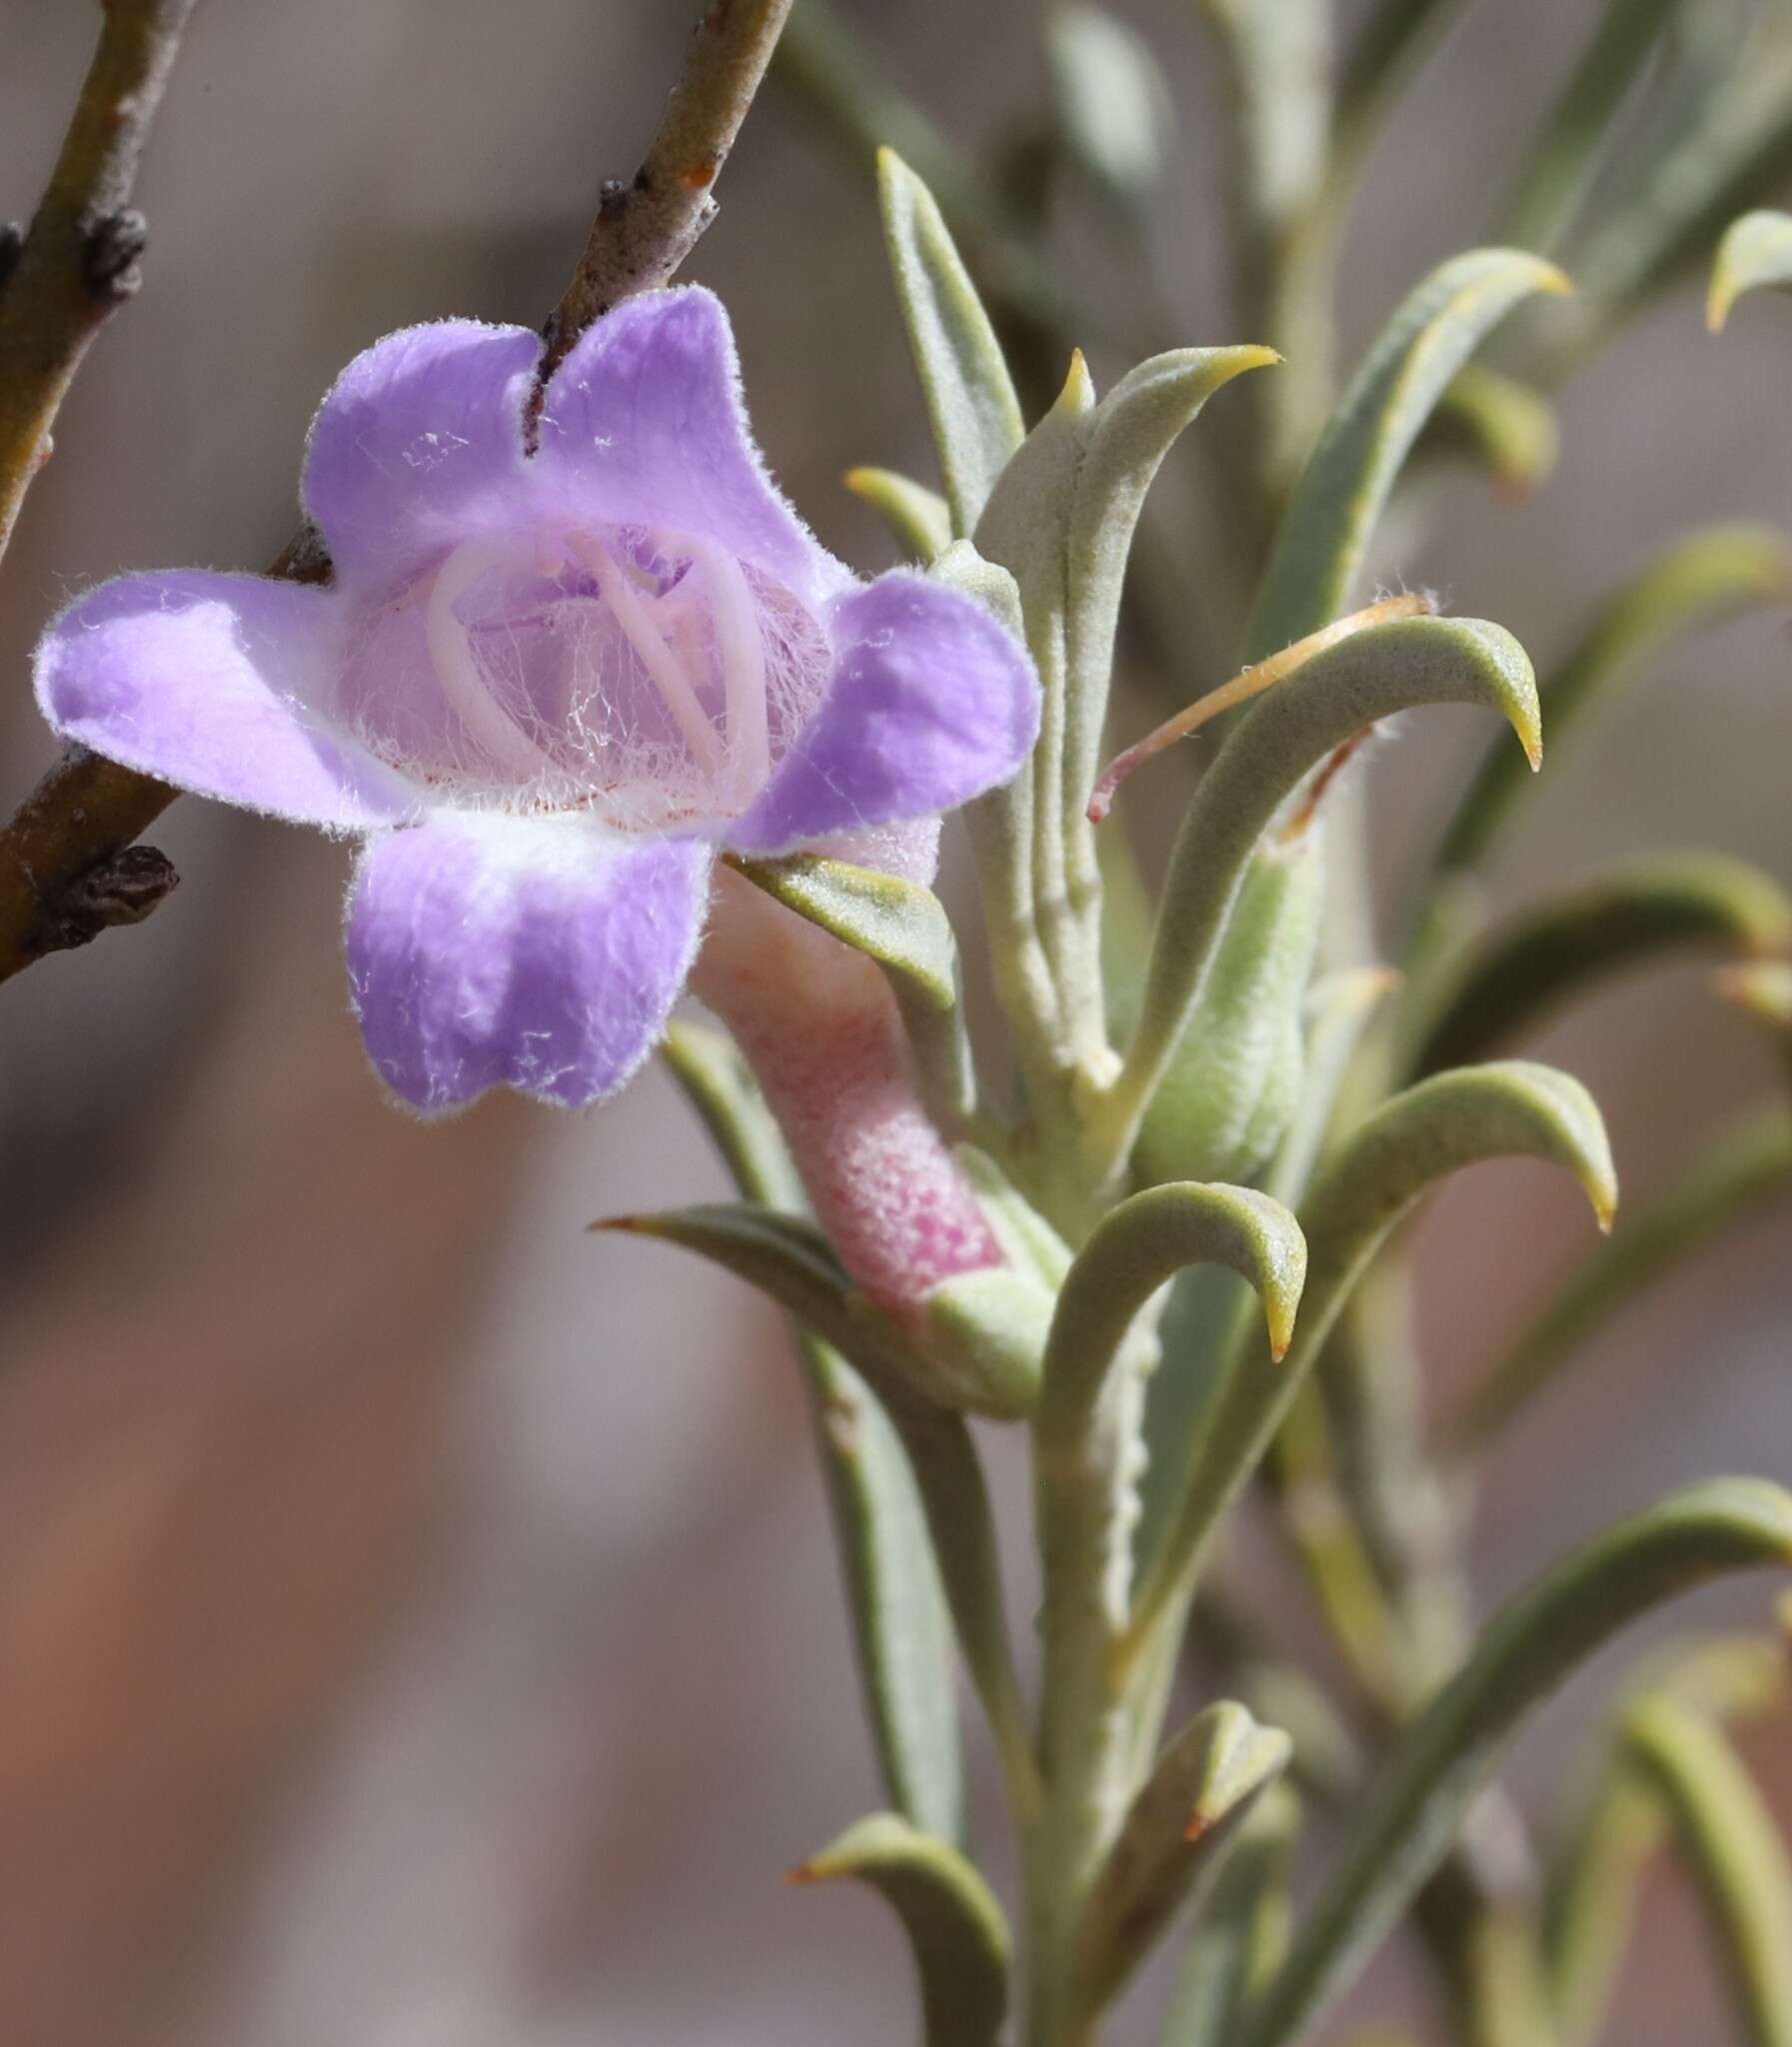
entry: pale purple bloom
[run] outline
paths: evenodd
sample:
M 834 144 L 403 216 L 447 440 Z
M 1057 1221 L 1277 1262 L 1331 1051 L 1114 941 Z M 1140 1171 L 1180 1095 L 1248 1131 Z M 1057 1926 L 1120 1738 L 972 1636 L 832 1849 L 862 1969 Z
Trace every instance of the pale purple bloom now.
M 365 840 L 348 900 L 347 947 L 353 1001 L 378 1072 L 423 1110 L 451 1109 L 500 1083 L 573 1105 L 620 1087 L 655 1044 L 700 945 L 716 851 L 770 855 L 946 811 L 1012 776 L 1036 734 L 1038 687 L 1021 648 L 977 605 L 908 571 L 862 584 L 812 538 L 766 475 L 743 412 L 734 344 L 722 306 L 707 290 L 682 288 L 630 301 L 591 328 L 547 385 L 536 453 L 526 453 L 525 418 L 542 344 L 533 332 L 455 320 L 392 334 L 354 360 L 324 402 L 312 430 L 301 495 L 336 565 L 330 588 L 192 571 L 126 577 L 96 589 L 53 622 L 36 655 L 39 703 L 59 734 L 185 789 Z

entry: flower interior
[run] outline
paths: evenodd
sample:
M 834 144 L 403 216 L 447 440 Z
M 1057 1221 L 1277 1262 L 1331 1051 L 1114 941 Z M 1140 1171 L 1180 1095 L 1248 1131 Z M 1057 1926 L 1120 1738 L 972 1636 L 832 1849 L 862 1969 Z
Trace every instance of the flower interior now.
M 826 690 L 830 655 L 823 627 L 788 590 L 707 537 L 635 525 L 512 531 L 471 536 L 390 602 L 359 615 L 344 668 L 348 708 L 360 735 L 380 757 L 463 803 L 522 812 L 592 811 L 620 831 L 650 831 L 728 819 L 747 809 Z

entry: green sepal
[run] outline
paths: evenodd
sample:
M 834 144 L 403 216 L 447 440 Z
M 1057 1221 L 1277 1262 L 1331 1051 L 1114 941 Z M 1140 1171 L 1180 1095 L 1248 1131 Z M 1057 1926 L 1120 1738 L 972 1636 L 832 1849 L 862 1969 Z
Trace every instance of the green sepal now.
M 776 859 L 736 861 L 740 871 L 778 902 L 879 963 L 905 995 L 940 1013 L 952 1011 L 957 1002 L 957 955 L 954 935 L 942 905 L 929 890 L 887 873 L 816 854 L 799 853 Z
M 946 1599 L 921 1487 L 890 1407 L 840 1351 L 798 1327 L 798 1343 L 838 1542 L 857 1654 L 876 1746 L 889 1795 L 915 1826 L 955 1839 L 962 1825 L 962 1771 Z M 718 1031 L 677 1020 L 669 1027 L 662 1054 L 720 1148 L 743 1192 L 763 1202 L 795 1207 L 803 1201 L 800 1182 L 770 1113 L 732 1041 Z
M 1147 1182 L 1171 1179 L 1252 1181 L 1282 1140 L 1299 1101 L 1304 1077 L 1303 1003 L 1315 956 L 1324 892 L 1321 833 L 1313 827 L 1288 844 L 1267 843 L 1251 863 L 1178 1045 L 1143 1118 L 1133 1160 Z
M 924 1391 L 947 1406 L 1000 1419 L 1020 1419 L 1031 1413 L 1039 1396 L 1041 1361 L 1053 1308 L 1053 1294 L 1034 1273 L 1005 1266 L 993 1266 L 956 1274 L 935 1286 L 922 1303 L 922 1327 L 915 1347 L 923 1362 L 916 1373 Z
M 1136 207 L 1148 198 L 1161 176 L 1167 136 L 1174 123 L 1174 108 L 1156 60 L 1136 32 L 1106 9 L 1072 0 L 1051 10 L 1044 25 L 1047 69 L 1060 139 L 1072 161 L 1087 174 L 1100 192 L 1123 207 Z
M 916 562 L 930 564 L 950 543 L 952 536 L 950 510 L 942 496 L 898 473 L 878 467 L 860 466 L 848 472 L 844 480 L 849 490 L 881 515 L 898 543 Z
M 1751 605 L 1776 603 L 1792 593 L 1792 540 L 1772 527 L 1726 523 L 1697 529 L 1667 546 L 1607 600 L 1572 653 L 1550 676 L 1540 695 L 1548 713 L 1552 750 L 1559 754 L 1562 741 L 1596 703 L 1615 695 L 1671 638 Z M 1434 861 L 1435 870 L 1449 874 L 1480 864 L 1528 785 L 1503 750 L 1488 751 L 1452 817 Z
M 895 1814 L 876 1814 L 857 1822 L 827 1848 L 791 1872 L 791 1881 L 806 1884 L 850 1877 L 878 1891 L 895 1908 L 910 1943 L 919 1980 L 925 2047 L 994 2047 L 1007 2006 L 1010 1941 L 1001 1908 L 974 1867 L 949 1844 L 919 1831 Z
M 933 198 L 919 178 L 887 147 L 878 156 L 879 187 L 888 252 L 928 414 L 955 534 L 970 534 L 997 476 L 1023 438 L 1024 426 L 1017 398 L 995 333 Z
M 958 961 L 955 937 L 944 909 L 930 890 L 893 875 L 815 854 L 799 853 L 772 860 L 736 861 L 740 872 L 784 906 L 875 961 L 885 972 L 900 1008 L 928 1107 L 949 1126 L 965 1119 L 974 1111 L 976 1088 L 969 1043 L 957 1011 Z
M 1772 210 L 1755 210 L 1736 220 L 1724 233 L 1714 262 L 1707 302 L 1707 326 L 1713 334 L 1722 331 L 1737 300 L 1753 290 L 1792 287 L 1792 215 Z
M 1288 1764 L 1292 1743 L 1282 1730 L 1260 1725 L 1243 1705 L 1223 1700 L 1197 1713 L 1165 1749 L 1132 1804 L 1089 1895 L 1077 1935 L 1076 2001 L 1084 2011 L 1097 2012 L 1116 1996 L 1201 1880 L 1210 1879 L 1259 1796 Z
M 1237 2047 L 1287 2047 L 1357 1975 L 1446 1852 L 1466 1812 L 1529 1713 L 1624 1625 L 1665 1600 L 1722 1573 L 1792 1560 L 1792 1494 L 1762 1481 L 1728 1478 L 1686 1488 L 1586 1544 L 1501 1610 L 1481 1632 L 1468 1662 L 1401 1736 L 1369 1805 L 1348 1829 L 1329 1877 L 1278 1974 L 1243 2029 Z
M 1434 993 L 1435 1011 L 1410 1063 L 1416 1075 L 1475 1060 L 1531 1031 L 1597 982 L 1683 949 L 1713 948 L 1747 957 L 1780 953 L 1792 939 L 1792 903 L 1777 881 L 1759 869 L 1721 854 L 1699 853 L 1643 856 L 1606 875 L 1571 886 L 1527 908 L 1463 951 L 1448 982 Z
M 1240 722 L 1210 765 L 1186 811 L 1171 856 L 1136 1031 L 1119 1078 L 1101 1105 L 1117 1155 L 1124 1155 L 1202 988 L 1238 890 L 1262 834 L 1307 775 L 1343 744 L 1381 719 L 1422 705 L 1460 703 L 1496 710 L 1510 723 L 1530 760 L 1540 757 L 1539 703 L 1530 662 L 1510 635 L 1488 622 L 1418 617 L 1364 629 L 1315 655 L 1263 696 Z
M 1417 286 L 1384 327 L 1340 401 L 1294 487 L 1246 631 L 1243 659 L 1253 663 L 1308 635 L 1345 610 L 1377 520 L 1407 454 L 1434 406 L 1487 333 L 1527 295 L 1568 290 L 1567 280 L 1552 265 L 1519 250 L 1489 249 L 1451 257 Z

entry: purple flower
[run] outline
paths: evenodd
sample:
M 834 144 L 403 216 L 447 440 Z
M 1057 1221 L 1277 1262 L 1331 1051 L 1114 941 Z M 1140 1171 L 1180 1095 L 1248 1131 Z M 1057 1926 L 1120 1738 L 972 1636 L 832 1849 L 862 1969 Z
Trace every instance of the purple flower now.
M 1037 732 L 1038 685 L 1018 644 L 969 600 L 906 571 L 863 584 L 816 543 L 768 478 L 747 426 L 727 315 L 708 291 L 682 288 L 632 300 L 594 326 L 549 381 L 533 455 L 524 428 L 542 344 L 532 331 L 453 320 L 391 334 L 353 361 L 323 403 L 311 433 L 301 495 L 336 564 L 330 588 L 190 570 L 121 578 L 90 593 L 52 623 L 35 657 L 39 703 L 59 735 L 188 790 L 364 840 L 349 898 L 346 944 L 353 1000 L 374 1064 L 393 1090 L 424 1111 L 452 1110 L 499 1084 L 572 1105 L 621 1087 L 655 1044 L 698 952 L 717 850 L 768 856 L 949 810 L 1012 776 Z

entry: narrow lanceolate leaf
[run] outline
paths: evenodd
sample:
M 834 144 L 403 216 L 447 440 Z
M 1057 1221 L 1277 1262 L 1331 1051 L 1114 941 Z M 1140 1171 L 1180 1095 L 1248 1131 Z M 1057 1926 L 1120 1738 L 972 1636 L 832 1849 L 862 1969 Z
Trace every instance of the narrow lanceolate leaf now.
M 1253 1807 L 1199 1905 L 1161 2037 L 1161 2047 L 1233 2047 L 1243 2014 L 1273 1975 L 1285 1955 L 1290 1925 L 1289 1868 L 1299 1833 L 1300 1801 L 1283 1783 L 1275 1783 Z
M 892 150 L 879 154 L 879 184 L 889 258 L 929 416 L 955 533 L 969 535 L 997 476 L 1023 437 L 1023 418 L 998 342 L 935 202 L 920 180 Z
M 1289 1737 L 1279 1729 L 1259 1725 L 1243 1705 L 1222 1701 L 1198 1713 L 1165 1750 L 1132 1805 L 1088 1899 L 1079 1931 L 1075 2000 L 1081 2009 L 1095 2014 L 1115 1996 L 1156 1943 L 1198 1882 L 1210 1878 L 1260 1795 L 1286 1766 L 1291 1752 Z
M 916 1827 L 953 1839 L 961 1826 L 961 1768 L 949 1622 L 935 1552 L 914 1471 L 888 1407 L 839 1350 L 799 1330 L 799 1343 L 841 1558 L 859 1665 L 888 1794 Z M 737 1050 L 722 1033 L 681 1022 L 672 1024 L 664 1048 L 668 1063 L 709 1128 L 744 1193 L 763 1203 L 794 1206 L 802 1199 L 797 1173 Z
M 1486 622 L 1418 617 L 1366 629 L 1315 656 L 1260 698 L 1214 758 L 1185 814 L 1171 857 L 1136 1030 L 1123 1070 L 1101 1109 L 1114 1127 L 1116 1149 L 1129 1149 L 1136 1125 L 1186 1025 L 1256 844 L 1290 794 L 1336 749 L 1379 720 L 1422 705 L 1460 703 L 1496 710 L 1512 725 L 1529 760 L 1541 758 L 1538 701 L 1531 665 L 1511 635 Z
M 1554 470 L 1561 437 L 1554 407 L 1532 385 L 1473 363 L 1458 373 L 1441 397 L 1422 445 L 1425 451 L 1461 452 L 1485 470 L 1497 491 L 1510 499 L 1528 496 Z
M 1747 1111 L 1697 1157 L 1683 1175 L 1627 1219 L 1595 1256 L 1581 1264 L 1567 1283 L 1484 1376 L 1449 1429 L 1453 1448 L 1464 1454 L 1494 1435 L 1569 1366 L 1591 1336 L 1653 1283 L 1723 1231 L 1772 1204 L 1792 1199 L 1792 1113 L 1772 1108 Z
M 862 466 L 846 473 L 846 487 L 881 514 L 896 540 L 909 556 L 925 565 L 945 550 L 952 538 L 950 511 L 943 497 L 914 481 L 889 469 Z
M 894 1814 L 877 1814 L 856 1823 L 828 1848 L 792 1872 L 792 1881 L 806 1884 L 849 1876 L 879 1891 L 896 1912 L 910 1941 L 919 1978 L 925 2047 L 994 2047 L 1006 2009 L 1010 1947 L 1002 1910 L 973 1866 L 949 1844 L 920 1832 Z
M 1437 992 L 1437 1012 L 1412 1058 L 1412 1072 L 1422 1074 L 1477 1059 L 1538 1028 L 1557 1011 L 1609 977 L 1684 950 L 1711 949 L 1754 958 L 1782 952 L 1792 938 L 1792 903 L 1777 882 L 1760 870 L 1720 854 L 1648 856 L 1605 876 L 1562 890 L 1512 918 L 1466 952 L 1446 988 Z
M 716 1203 L 646 1214 L 607 1218 L 593 1227 L 651 1237 L 696 1252 L 758 1288 L 818 1335 L 840 1347 L 875 1352 L 887 1360 L 900 1353 L 900 1340 L 893 1326 L 859 1294 L 824 1232 L 808 1218 L 750 1203 Z
M 1711 333 L 1721 332 L 1737 300 L 1753 290 L 1792 287 L 1792 215 L 1770 210 L 1758 210 L 1742 216 L 1726 230 L 1717 252 L 1707 298 L 1707 323 Z
M 1311 632 L 1346 609 L 1376 522 L 1406 456 L 1437 401 L 1488 332 L 1527 295 L 1569 289 L 1556 268 L 1521 251 L 1493 249 L 1453 257 L 1430 274 L 1397 310 L 1361 365 L 1297 481 L 1247 628 L 1243 659 L 1255 662 Z
M 1632 1768 L 1662 1802 L 1671 1818 L 1678 1858 L 1693 1882 L 1727 1985 L 1739 2040 L 1747 2047 L 1792 2047 L 1792 1868 L 1773 1819 L 1732 1745 L 1712 1722 L 1663 1696 L 1633 1706 L 1623 1727 L 1624 1750 Z
M 1503 216 L 1502 240 L 1551 254 L 1569 224 L 1610 139 L 1613 125 L 1681 0 L 1605 0 L 1600 21 L 1525 154 L 1523 170 Z
M 1543 1956 L 1559 2047 L 1588 2047 L 1601 2037 L 1613 1989 L 1618 1979 L 1646 1865 L 1659 1847 L 1667 1824 L 1663 1800 L 1630 1758 L 1624 1733 L 1634 1714 L 1664 1703 L 1671 1715 L 1723 1726 L 1783 1705 L 1792 1675 L 1784 1641 L 1757 1633 L 1682 1640 L 1643 1660 L 1627 1687 L 1629 1696 L 1599 1739 L 1593 1772 L 1546 1871 L 1542 1919 Z
M 1172 1519 L 1137 1598 L 1131 1640 L 1139 1640 L 1165 1611 L 1174 1607 L 1201 1560 L 1213 1530 L 1264 1454 L 1362 1272 L 1388 1234 L 1431 1186 L 1464 1166 L 1501 1156 L 1530 1156 L 1563 1166 L 1579 1179 L 1601 1221 L 1608 1221 L 1616 1203 L 1616 1182 L 1599 1112 L 1581 1084 L 1545 1065 L 1513 1061 L 1443 1073 L 1394 1097 L 1358 1126 L 1317 1180 L 1300 1211 L 1308 1249 L 1308 1273 L 1298 1332 L 1283 1365 L 1276 1371 L 1251 1346 L 1234 1347 L 1201 1420 Z
M 1792 540 L 1769 526 L 1738 524 L 1700 528 L 1671 544 L 1609 598 L 1574 651 L 1549 679 L 1541 695 L 1548 711 L 1552 751 L 1558 755 L 1564 733 L 1572 730 L 1596 704 L 1617 694 L 1672 638 L 1743 608 L 1782 601 L 1792 594 Z M 1479 864 L 1508 820 L 1526 785 L 1502 752 L 1488 752 L 1453 817 L 1435 857 L 1438 870 L 1453 873 Z
M 1773 1563 L 1792 1563 L 1792 1495 L 1762 1481 L 1733 1479 L 1692 1486 L 1609 1531 L 1569 1557 L 1494 1617 L 1467 1663 L 1398 1741 L 1377 1790 L 1346 1834 L 1333 1870 L 1281 1969 L 1239 2036 L 1238 2047 L 1282 2047 L 1298 2038 L 1362 1968 L 1444 1856 L 1469 1806 L 1529 1713 L 1625 1624 L 1661 1602 L 1716 1575 Z

